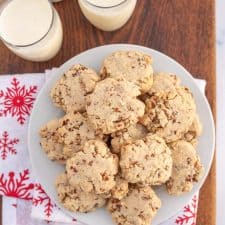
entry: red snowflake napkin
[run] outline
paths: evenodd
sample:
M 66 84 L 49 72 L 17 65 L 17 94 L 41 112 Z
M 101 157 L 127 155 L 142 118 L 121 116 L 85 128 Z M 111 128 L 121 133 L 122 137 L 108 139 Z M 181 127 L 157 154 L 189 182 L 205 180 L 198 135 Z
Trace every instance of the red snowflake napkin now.
M 31 174 L 30 167 L 30 162 L 27 147 L 27 129 L 29 117 L 33 104 L 38 92 L 45 81 L 45 78 L 43 74 L 38 74 L 34 75 L 31 74 L 27 75 L 1 76 L 0 81 L 0 194 L 3 195 L 19 198 L 27 200 L 32 200 L 32 193 L 34 186 L 34 180 Z
M 45 222 L 41 223 L 34 220 L 31 217 L 44 221 L 51 221 L 69 223 L 73 222 L 77 224 L 76 220 L 65 214 L 59 209 L 56 206 L 46 194 L 39 183 L 32 177 L 27 145 L 27 129 L 29 118 L 33 104 L 38 93 L 47 78 L 51 76 L 53 71 L 50 70 L 42 74 L 31 74 L 7 76 L 1 76 L 0 79 L 0 195 L 12 197 L 15 198 L 3 198 L 3 214 L 4 222 L 3 225 L 10 225 L 19 224 L 20 217 L 26 217 L 31 225 L 38 224 L 45 224 Z M 197 194 L 188 205 L 184 207 L 184 209 L 172 218 L 164 223 L 163 225 L 195 225 L 198 198 Z M 205 81 L 197 80 L 197 82 L 204 93 Z M 18 205 L 29 208 L 31 210 L 21 210 Z M 9 214 L 12 216 L 4 216 Z

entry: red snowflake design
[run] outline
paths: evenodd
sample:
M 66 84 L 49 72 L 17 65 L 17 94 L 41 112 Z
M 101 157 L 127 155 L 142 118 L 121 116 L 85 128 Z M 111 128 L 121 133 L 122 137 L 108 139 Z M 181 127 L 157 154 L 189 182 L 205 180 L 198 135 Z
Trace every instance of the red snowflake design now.
M 196 225 L 195 221 L 197 210 L 197 197 L 196 194 L 193 198 L 191 203 L 184 207 L 183 214 L 182 216 L 178 216 L 175 222 L 176 224 L 180 225 L 184 225 L 190 223 L 190 225 Z
M 37 192 L 37 196 L 33 198 L 33 204 L 34 206 L 43 205 L 44 207 L 44 212 L 47 217 L 50 217 L 53 212 L 53 208 L 55 207 L 55 203 L 54 205 L 51 200 L 45 192 L 40 184 L 35 184 L 35 191 Z
M 2 195 L 19 198 L 27 200 L 31 200 L 32 198 L 32 191 L 34 187 L 35 186 L 31 183 L 28 183 L 29 178 L 30 179 L 29 175 L 29 171 L 30 170 L 26 169 L 24 171 L 19 173 L 19 176 L 15 176 L 15 173 L 11 171 L 11 172 L 8 173 L 8 177 L 5 177 L 4 174 L 1 174 L 0 179 L 0 194 Z
M 19 141 L 20 140 L 16 138 L 12 139 L 9 138 L 9 135 L 7 131 L 4 131 L 2 135 L 2 138 L 0 138 L 0 147 L 1 157 L 4 161 L 6 158 L 8 153 L 11 153 L 13 155 L 17 154 L 17 152 L 15 148 L 14 149 L 14 145 L 18 143 Z
M 22 87 L 18 79 L 14 77 L 11 82 L 11 87 L 6 89 L 6 91 L 0 90 L 0 100 L 2 97 L 2 101 L 0 103 L 3 107 L 4 108 L 0 110 L 0 117 L 3 116 L 11 115 L 12 117 L 16 117 L 18 122 L 22 125 L 25 121 L 25 117 L 26 115 L 30 115 L 30 112 L 33 106 L 33 103 L 35 99 L 33 96 L 37 91 L 37 86 L 31 86 L 27 89 L 24 84 Z

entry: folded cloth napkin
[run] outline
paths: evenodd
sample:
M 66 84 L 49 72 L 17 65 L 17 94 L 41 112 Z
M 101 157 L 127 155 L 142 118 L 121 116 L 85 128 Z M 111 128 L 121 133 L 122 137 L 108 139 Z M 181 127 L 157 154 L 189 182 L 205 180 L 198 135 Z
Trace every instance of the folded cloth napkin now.
M 0 193 L 3 197 L 3 225 L 28 224 L 34 225 L 44 224 L 49 220 L 53 224 L 71 223 L 80 224 L 76 219 L 64 214 L 46 194 L 39 183 L 35 179 L 32 174 L 31 169 L 27 146 L 27 129 L 29 118 L 36 96 L 47 79 L 54 75 L 54 70 L 48 70 L 44 73 L 36 74 L 10 75 L 0 76 Z M 190 202 L 178 213 L 173 217 L 163 223 L 163 225 L 191 225 L 195 224 L 198 200 L 198 194 L 196 194 Z M 196 83 L 204 94 L 206 81 L 196 79 Z M 24 220 L 27 222 L 22 223 Z

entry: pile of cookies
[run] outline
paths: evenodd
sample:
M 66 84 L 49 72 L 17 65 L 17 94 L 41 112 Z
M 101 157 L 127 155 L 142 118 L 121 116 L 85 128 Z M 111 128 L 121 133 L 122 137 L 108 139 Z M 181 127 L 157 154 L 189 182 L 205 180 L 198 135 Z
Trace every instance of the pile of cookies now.
M 118 51 L 107 57 L 104 61 L 99 75 L 93 70 L 82 65 L 75 65 L 60 78 L 51 90 L 51 98 L 55 105 L 65 111 L 65 115 L 61 118 L 50 121 L 40 130 L 41 146 L 51 160 L 65 165 L 65 172 L 57 177 L 56 185 L 59 201 L 69 210 L 76 212 L 89 212 L 106 205 L 114 220 L 119 225 L 148 225 L 161 206 L 161 201 L 154 191 L 154 187 L 164 184 L 169 195 L 178 195 L 191 191 L 194 182 L 198 181 L 202 174 L 203 168 L 196 150 L 197 140 L 203 130 L 196 111 L 196 106 L 191 91 L 186 87 L 182 86 L 178 77 L 168 73 L 153 73 L 152 58 L 144 53 L 133 51 Z

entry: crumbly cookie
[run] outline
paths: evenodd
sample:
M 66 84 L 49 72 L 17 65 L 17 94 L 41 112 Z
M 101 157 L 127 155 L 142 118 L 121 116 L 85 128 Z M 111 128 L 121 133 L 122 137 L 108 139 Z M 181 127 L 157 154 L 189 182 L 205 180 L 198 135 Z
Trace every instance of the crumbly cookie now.
M 152 59 L 150 56 L 140 52 L 132 51 L 117 51 L 112 54 L 105 59 L 103 65 L 101 69 L 100 74 L 103 79 L 107 77 L 110 77 L 116 79 L 124 78 L 128 81 L 134 82 L 137 86 L 139 86 L 141 91 L 143 92 L 147 92 L 150 88 L 152 86 L 153 80 L 153 76 Z
M 99 82 L 98 83 L 94 91 L 91 95 L 87 96 L 87 106 L 86 108 L 88 117 L 93 127 L 100 132 L 107 134 L 112 133 L 117 131 L 128 127 L 131 125 L 136 123 L 140 117 L 144 116 L 144 110 L 145 106 L 144 103 L 137 99 L 136 96 L 140 95 L 139 88 L 131 82 L 123 80 L 118 81 L 111 78 L 108 78 Z
M 197 139 L 201 134 L 203 129 L 198 115 L 196 113 L 194 120 L 187 133 L 185 133 L 182 139 L 186 140 L 186 141 L 191 143 L 195 148 L 197 144 Z
M 122 176 L 130 183 L 137 183 L 153 185 L 159 185 L 165 183 L 169 178 L 171 174 L 172 168 L 172 160 L 170 148 L 168 147 L 163 139 L 156 135 L 152 135 L 148 134 L 143 140 L 137 140 L 130 144 L 125 144 L 127 145 L 122 146 L 120 154 L 120 167 L 122 172 Z
M 165 92 L 163 96 L 158 96 L 154 95 L 145 101 L 146 106 L 145 111 L 145 115 L 141 118 L 140 122 L 147 127 L 150 132 L 155 133 L 159 135 L 164 138 L 167 143 L 175 141 L 179 139 L 186 133 L 193 122 L 195 115 L 196 110 L 196 106 L 192 95 L 189 89 L 184 87 L 178 87 L 175 92 Z
M 167 181 L 166 185 L 168 193 L 172 195 L 179 195 L 185 192 L 187 192 L 191 191 L 193 186 L 193 182 L 197 182 L 200 178 L 202 174 L 203 170 L 203 167 L 198 156 L 196 151 L 193 146 L 189 143 L 185 141 L 181 140 L 171 144 L 171 148 L 173 161 L 173 166 L 171 178 Z
M 64 142 L 65 146 L 63 150 L 65 154 L 70 156 L 71 157 L 82 148 L 85 142 L 89 140 L 96 139 L 102 139 L 106 138 L 104 135 L 98 134 L 98 136 L 88 121 L 86 113 L 80 114 L 82 113 L 76 112 L 71 112 L 67 114 L 61 119 L 61 123 L 63 125 L 58 129 L 58 133 L 60 137 Z
M 128 188 L 129 188 L 128 182 L 124 179 L 119 176 L 117 176 L 116 179 L 116 183 L 112 190 L 111 189 L 111 194 L 112 198 L 118 199 L 120 200 L 126 196 L 129 190 Z
M 67 175 L 64 172 L 57 177 L 56 182 L 56 188 L 59 200 L 65 208 L 71 211 L 76 212 L 88 212 L 93 211 L 96 209 L 104 206 L 106 202 L 104 196 L 95 194 L 94 192 L 88 193 L 77 190 L 77 188 L 70 185 L 68 181 Z
M 85 104 L 86 106 L 85 96 L 93 91 L 97 82 L 98 82 L 100 78 L 96 73 L 95 71 L 82 65 L 78 64 L 79 65 L 75 65 L 68 70 L 58 81 L 54 86 L 51 91 L 51 97 L 56 106 L 60 107 L 61 108 L 66 112 L 71 112 L 78 111 L 82 112 L 85 111 Z
M 39 132 L 40 136 L 40 144 L 42 148 L 46 153 L 49 159 L 54 160 L 52 161 L 57 161 L 61 163 L 65 163 L 66 157 L 63 152 L 63 146 L 64 146 L 59 136 L 58 131 L 59 127 L 61 126 L 60 121 L 61 120 L 56 119 L 49 122 L 41 128 Z
M 70 184 L 76 188 L 86 192 L 90 192 L 94 191 L 97 194 L 107 193 L 114 187 L 115 183 L 115 176 L 118 171 L 118 160 L 117 156 L 111 153 L 107 146 L 103 141 L 97 140 L 88 140 L 84 145 L 82 150 L 78 152 L 71 158 L 67 160 L 66 165 L 66 169 L 68 176 Z
M 154 74 L 153 79 L 153 83 L 152 87 L 148 90 L 148 93 L 150 96 L 155 95 L 160 95 L 166 92 L 172 92 L 176 91 L 176 87 L 178 87 L 179 86 L 181 81 L 180 80 L 176 75 L 168 73 L 166 73 L 160 72 L 162 73 L 158 73 Z
M 161 202 L 151 187 L 148 186 L 144 187 L 132 187 L 129 191 L 127 196 L 120 200 L 111 198 L 108 203 L 107 206 L 108 211 L 110 212 L 115 222 L 119 225 L 148 225 L 152 222 L 151 221 L 161 206 Z
M 132 125 L 129 127 L 111 134 L 112 139 L 111 140 L 112 152 L 117 153 L 121 152 L 120 151 L 121 146 L 127 143 L 129 143 L 133 141 L 134 140 L 142 139 L 143 138 L 147 135 L 148 131 L 147 130 L 142 124 L 138 123 L 133 125 Z

